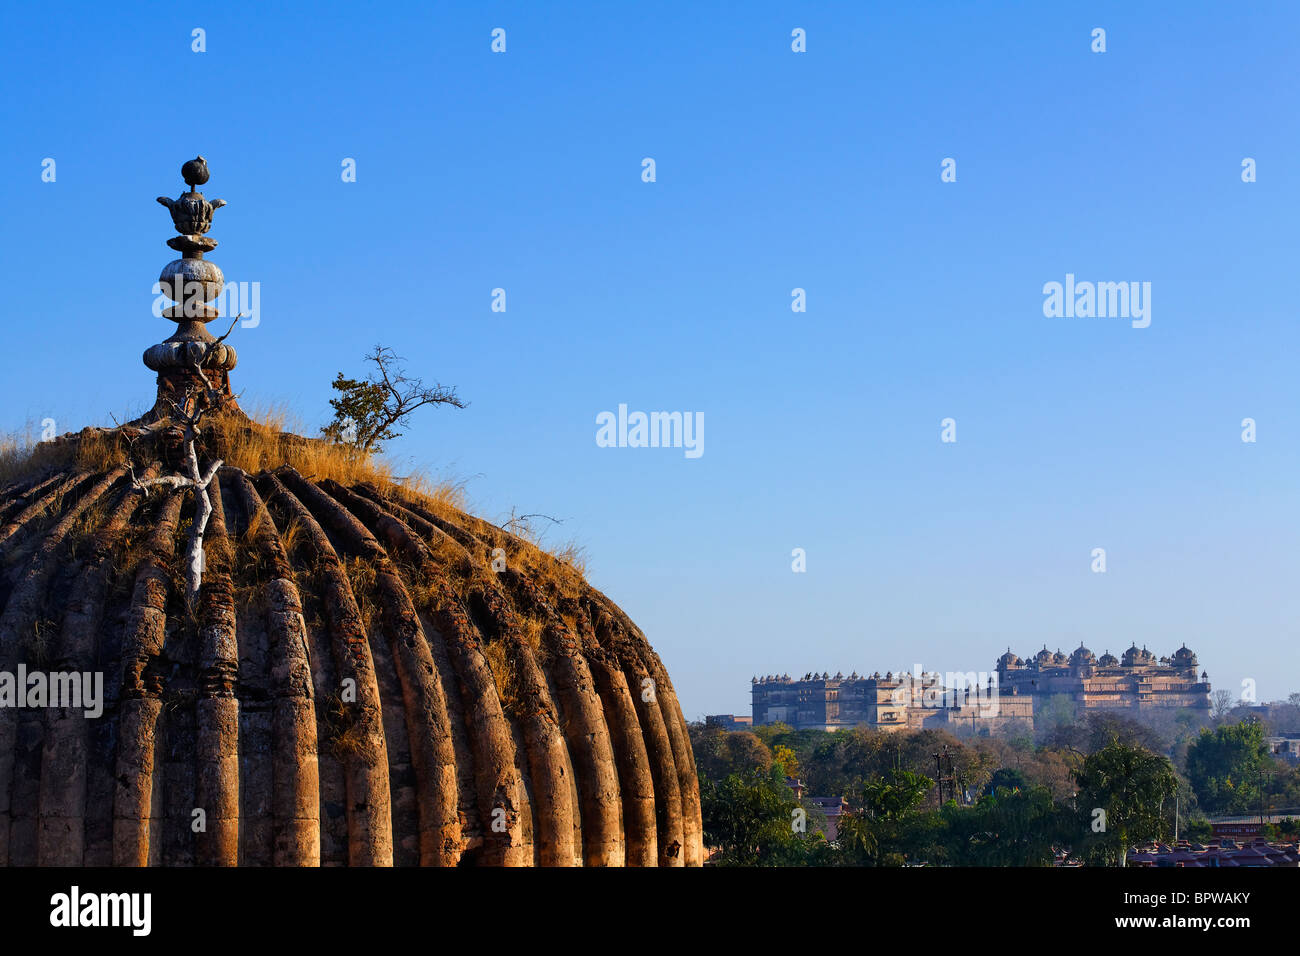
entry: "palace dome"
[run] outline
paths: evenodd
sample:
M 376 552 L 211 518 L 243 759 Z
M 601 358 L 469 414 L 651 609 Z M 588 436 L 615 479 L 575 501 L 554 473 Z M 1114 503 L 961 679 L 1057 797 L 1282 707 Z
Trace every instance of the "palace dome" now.
M 688 732 L 669 675 L 639 628 L 571 564 L 458 507 L 453 496 L 398 484 L 333 444 L 277 431 L 244 417 L 228 388 L 234 353 L 217 350 L 203 318 L 182 320 L 172 349 L 157 351 L 159 402 L 141 419 L 113 429 L 91 429 L 38 445 L 23 469 L 0 480 L 0 671 L 101 674 L 102 716 L 74 707 L 0 707 L 0 865 L 701 865 L 703 859 L 699 790 Z M 183 234 L 177 244 L 191 260 L 216 244 Z M 184 214 L 210 218 L 213 205 L 191 190 Z M 184 477 L 196 459 L 206 484 Z
M 1096 662 L 1093 653 L 1082 644 L 1070 655 L 1069 662 L 1072 666 L 1090 665 Z
M 1052 666 L 1054 659 L 1054 654 L 1044 646 L 1035 656 L 1035 662 L 1040 666 Z
M 1111 667 L 1119 664 L 1119 659 L 1107 651 L 1101 657 L 1098 662 L 1099 665 L 1103 667 Z
M 1175 667 L 1196 667 L 1198 663 L 1195 653 L 1188 648 L 1184 643 L 1172 656 L 1171 660 Z
M 1123 654 L 1122 662 L 1123 666 L 1128 667 L 1144 665 L 1148 665 L 1154 662 L 1155 658 L 1146 648 L 1140 649 L 1134 644 Z
M 1022 665 L 1022 660 L 1009 649 L 998 658 L 997 662 L 1000 667 L 1009 668 L 1018 667 Z

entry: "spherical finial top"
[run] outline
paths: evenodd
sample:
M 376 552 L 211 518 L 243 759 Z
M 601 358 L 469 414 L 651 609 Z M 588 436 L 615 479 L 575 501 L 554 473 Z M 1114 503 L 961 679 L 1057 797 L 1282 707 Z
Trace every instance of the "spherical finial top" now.
M 182 175 L 186 184 L 192 187 L 205 185 L 210 177 L 205 157 L 199 156 L 183 164 Z

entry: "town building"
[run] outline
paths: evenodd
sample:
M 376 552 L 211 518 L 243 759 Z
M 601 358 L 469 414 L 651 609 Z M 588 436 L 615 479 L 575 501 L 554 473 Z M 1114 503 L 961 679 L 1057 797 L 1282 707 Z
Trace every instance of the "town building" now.
M 1288 732 L 1267 737 L 1267 742 L 1271 753 L 1276 757 L 1285 761 L 1294 766 L 1300 764 L 1300 733 Z
M 750 729 L 753 725 L 752 717 L 744 715 L 721 714 L 719 715 L 706 715 L 704 724 L 708 727 L 716 727 L 726 731 L 733 731 Z
M 1126 864 L 1131 867 L 1173 867 L 1198 868 L 1280 867 L 1291 868 L 1300 867 L 1300 850 L 1295 843 L 1272 842 L 1254 837 L 1253 832 L 1240 832 L 1236 840 L 1224 834 L 1221 839 L 1217 827 L 1215 841 L 1205 845 L 1184 841 L 1172 846 L 1164 844 L 1130 849 Z M 1246 838 L 1254 842 L 1239 843 Z

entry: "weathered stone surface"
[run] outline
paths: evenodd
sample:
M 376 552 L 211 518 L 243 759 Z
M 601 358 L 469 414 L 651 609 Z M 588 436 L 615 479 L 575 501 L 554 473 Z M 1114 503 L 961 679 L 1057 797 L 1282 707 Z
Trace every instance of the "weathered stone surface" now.
M 77 712 L 0 712 L 0 847 L 8 864 L 223 865 L 698 865 L 702 860 L 698 791 L 682 716 L 659 660 L 635 626 L 599 592 L 541 570 L 491 571 L 492 548 L 524 546 L 499 528 L 395 489 L 312 480 L 288 468 L 253 476 L 227 466 L 217 476 L 201 600 L 192 618 L 183 602 L 183 526 L 194 514 L 193 496 L 170 489 L 144 496 L 122 471 L 29 482 L 34 497 L 53 487 L 79 488 L 50 503 L 43 530 L 0 580 L 0 659 L 9 669 L 40 664 L 29 636 L 36 621 L 53 622 L 50 667 L 103 672 L 111 688 L 98 721 Z M 0 491 L 0 514 L 24 512 L 23 487 Z

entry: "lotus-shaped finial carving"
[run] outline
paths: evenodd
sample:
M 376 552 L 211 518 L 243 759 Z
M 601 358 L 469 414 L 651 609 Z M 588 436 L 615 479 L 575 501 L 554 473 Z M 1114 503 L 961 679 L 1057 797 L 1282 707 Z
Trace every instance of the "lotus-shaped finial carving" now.
M 198 236 L 206 234 L 210 228 L 214 211 L 228 204 L 223 200 L 207 201 L 195 187 L 204 185 L 209 180 L 209 172 L 205 158 L 200 155 L 182 166 L 182 178 L 191 189 L 176 199 L 160 196 L 156 201 L 168 208 L 177 231 L 183 235 Z
M 208 202 L 201 193 L 190 191 L 175 199 L 159 196 L 156 201 L 168 208 L 177 231 L 183 235 L 204 235 L 210 228 L 214 211 L 228 204 L 223 200 L 218 199 Z

